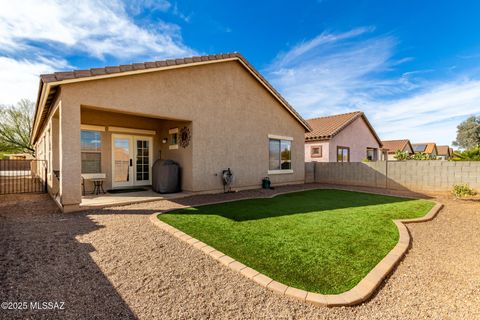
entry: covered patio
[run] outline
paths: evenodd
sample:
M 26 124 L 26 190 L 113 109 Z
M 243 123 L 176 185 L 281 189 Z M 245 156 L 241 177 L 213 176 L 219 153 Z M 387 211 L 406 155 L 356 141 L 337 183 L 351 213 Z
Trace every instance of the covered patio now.
M 145 188 L 145 191 L 140 191 L 116 193 L 108 193 L 96 195 L 92 194 L 87 194 L 83 196 L 80 206 L 83 209 L 101 208 L 109 206 L 123 205 L 162 200 L 171 200 L 183 198 L 190 196 L 194 193 L 186 191 L 176 193 L 162 194 L 155 192 L 150 188 Z

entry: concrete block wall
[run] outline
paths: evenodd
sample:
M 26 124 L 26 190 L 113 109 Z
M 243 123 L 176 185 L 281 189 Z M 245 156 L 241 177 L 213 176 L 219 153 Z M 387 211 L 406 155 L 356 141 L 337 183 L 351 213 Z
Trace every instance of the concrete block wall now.
M 363 186 L 399 190 L 424 191 L 435 191 L 439 192 L 450 191 L 455 184 L 468 184 L 473 188 L 480 191 L 480 162 L 464 162 L 440 161 L 381 161 L 364 163 L 360 162 L 342 163 L 322 163 L 318 162 L 306 163 L 306 172 L 313 167 L 314 171 L 314 181 L 320 183 Z M 309 177 L 306 176 L 306 182 L 311 182 L 311 172 Z

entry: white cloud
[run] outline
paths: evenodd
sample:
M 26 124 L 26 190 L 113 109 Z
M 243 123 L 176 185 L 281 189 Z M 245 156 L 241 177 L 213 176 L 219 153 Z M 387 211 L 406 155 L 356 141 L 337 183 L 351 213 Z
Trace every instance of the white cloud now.
M 279 54 L 266 70 L 268 78 L 297 109 L 306 118 L 317 116 L 360 110 L 365 112 L 381 137 L 385 139 L 408 138 L 414 141 L 436 141 L 443 144 L 450 144 L 455 137 L 456 125 L 471 113 L 480 113 L 480 82 L 473 79 L 453 80 L 441 82 L 428 81 L 417 77 L 433 72 L 433 70 L 414 70 L 400 74 L 395 71 L 399 64 L 411 62 L 412 57 L 395 58 L 396 39 L 390 35 L 372 36 L 373 28 L 358 28 L 342 33 L 323 33 L 309 41 L 305 41 L 287 52 Z
M 480 114 L 480 81 L 472 79 L 463 79 L 441 83 L 429 84 L 421 91 L 409 97 L 389 102 L 378 102 L 371 105 L 367 111 L 371 115 L 371 119 L 378 131 L 382 133 L 382 138 L 389 139 L 406 137 L 418 142 L 436 141 L 441 144 L 449 144 L 456 138 L 456 126 L 471 114 Z
M 157 11 L 165 12 L 172 9 L 169 1 L 138 0 L 123 2 L 119 0 L 108 1 L 94 0 L 71 1 L 49 0 L 40 1 L 28 0 L 16 1 L 0 0 L 0 103 L 14 104 L 21 98 L 36 99 L 40 74 L 76 68 L 66 61 L 67 57 L 75 55 L 90 58 L 104 59 L 112 57 L 109 61 L 124 63 L 192 55 L 196 52 L 182 42 L 180 26 L 157 20 L 154 24 L 142 25 L 135 22 L 134 16 L 145 10 L 150 12 Z
M 0 45 L 2 50 L 10 53 L 32 48 L 32 42 L 49 44 L 49 50 L 66 50 L 66 53 L 76 51 L 99 58 L 103 58 L 108 55 L 119 58 L 126 58 L 146 56 L 154 58 L 162 58 L 191 55 L 195 51 L 183 44 L 178 26 L 160 21 L 154 25 L 146 27 L 137 25 L 129 15 L 126 9 L 139 10 L 139 5 L 144 5 L 153 10 L 168 10 L 170 3 L 163 1 L 154 3 L 150 1 L 134 2 L 128 9 L 125 4 L 117 0 L 108 2 L 98 0 L 76 1 L 60 1 L 50 0 L 40 1 L 27 0 L 23 1 L 1 1 L 0 20 Z
M 267 70 L 270 79 L 282 92 L 291 103 L 298 108 L 301 113 L 308 117 L 337 112 L 348 109 L 357 109 L 358 105 L 370 100 L 372 96 L 380 94 L 394 94 L 398 92 L 400 86 L 411 86 L 410 82 L 405 78 L 394 81 L 387 79 L 373 79 L 372 75 L 388 71 L 395 62 L 391 61 L 396 41 L 392 36 L 371 37 L 358 41 L 357 38 L 368 35 L 374 28 L 359 28 L 347 32 L 338 34 L 324 33 L 311 40 L 293 48 L 289 51 L 279 55 Z
M 52 60 L 42 59 L 41 61 L 33 62 L 25 60 L 17 60 L 5 57 L 0 57 L 0 70 L 3 70 L 0 74 L 0 104 L 14 104 L 23 98 L 27 98 L 35 102 L 37 93 L 39 81 L 39 74 L 53 72 L 56 68 L 68 66 L 65 60 Z

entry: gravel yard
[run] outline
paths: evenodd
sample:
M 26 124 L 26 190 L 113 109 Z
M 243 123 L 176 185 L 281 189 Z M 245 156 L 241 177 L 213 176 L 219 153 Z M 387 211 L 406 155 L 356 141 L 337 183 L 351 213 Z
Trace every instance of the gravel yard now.
M 114 319 L 130 318 L 151 319 L 220 318 L 247 319 L 276 318 L 299 319 L 309 318 L 342 319 L 352 318 L 361 319 L 480 319 L 480 202 L 452 200 L 450 196 L 439 196 L 437 200 L 446 206 L 432 222 L 408 225 L 413 238 L 412 247 L 406 257 L 379 291 L 370 301 L 359 306 L 348 308 L 321 308 L 280 297 L 229 270 L 199 251 L 163 232 L 149 221 L 149 215 L 160 210 L 187 204 L 198 204 L 218 200 L 257 196 L 294 189 L 299 187 L 285 187 L 270 191 L 249 191 L 225 195 L 197 196 L 174 201 L 160 201 L 72 214 L 61 214 L 46 195 L 4 196 L 0 197 L 0 301 L 65 301 L 65 310 L 57 311 L 46 310 L 10 311 L 0 310 L 0 319 L 29 318 L 63 318 L 78 319 L 85 318 Z

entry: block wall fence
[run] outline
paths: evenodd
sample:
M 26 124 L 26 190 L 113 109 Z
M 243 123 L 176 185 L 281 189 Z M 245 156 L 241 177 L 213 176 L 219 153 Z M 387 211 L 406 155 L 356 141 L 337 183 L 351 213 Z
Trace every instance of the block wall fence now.
M 313 182 L 331 184 L 361 186 L 391 189 L 396 190 L 425 191 L 445 192 L 450 191 L 455 184 L 468 184 L 474 189 L 480 192 L 480 162 L 461 161 L 461 162 L 435 160 L 431 161 L 418 161 L 410 160 L 408 161 L 389 161 L 338 163 L 307 162 L 305 165 L 305 181 L 309 183 Z

